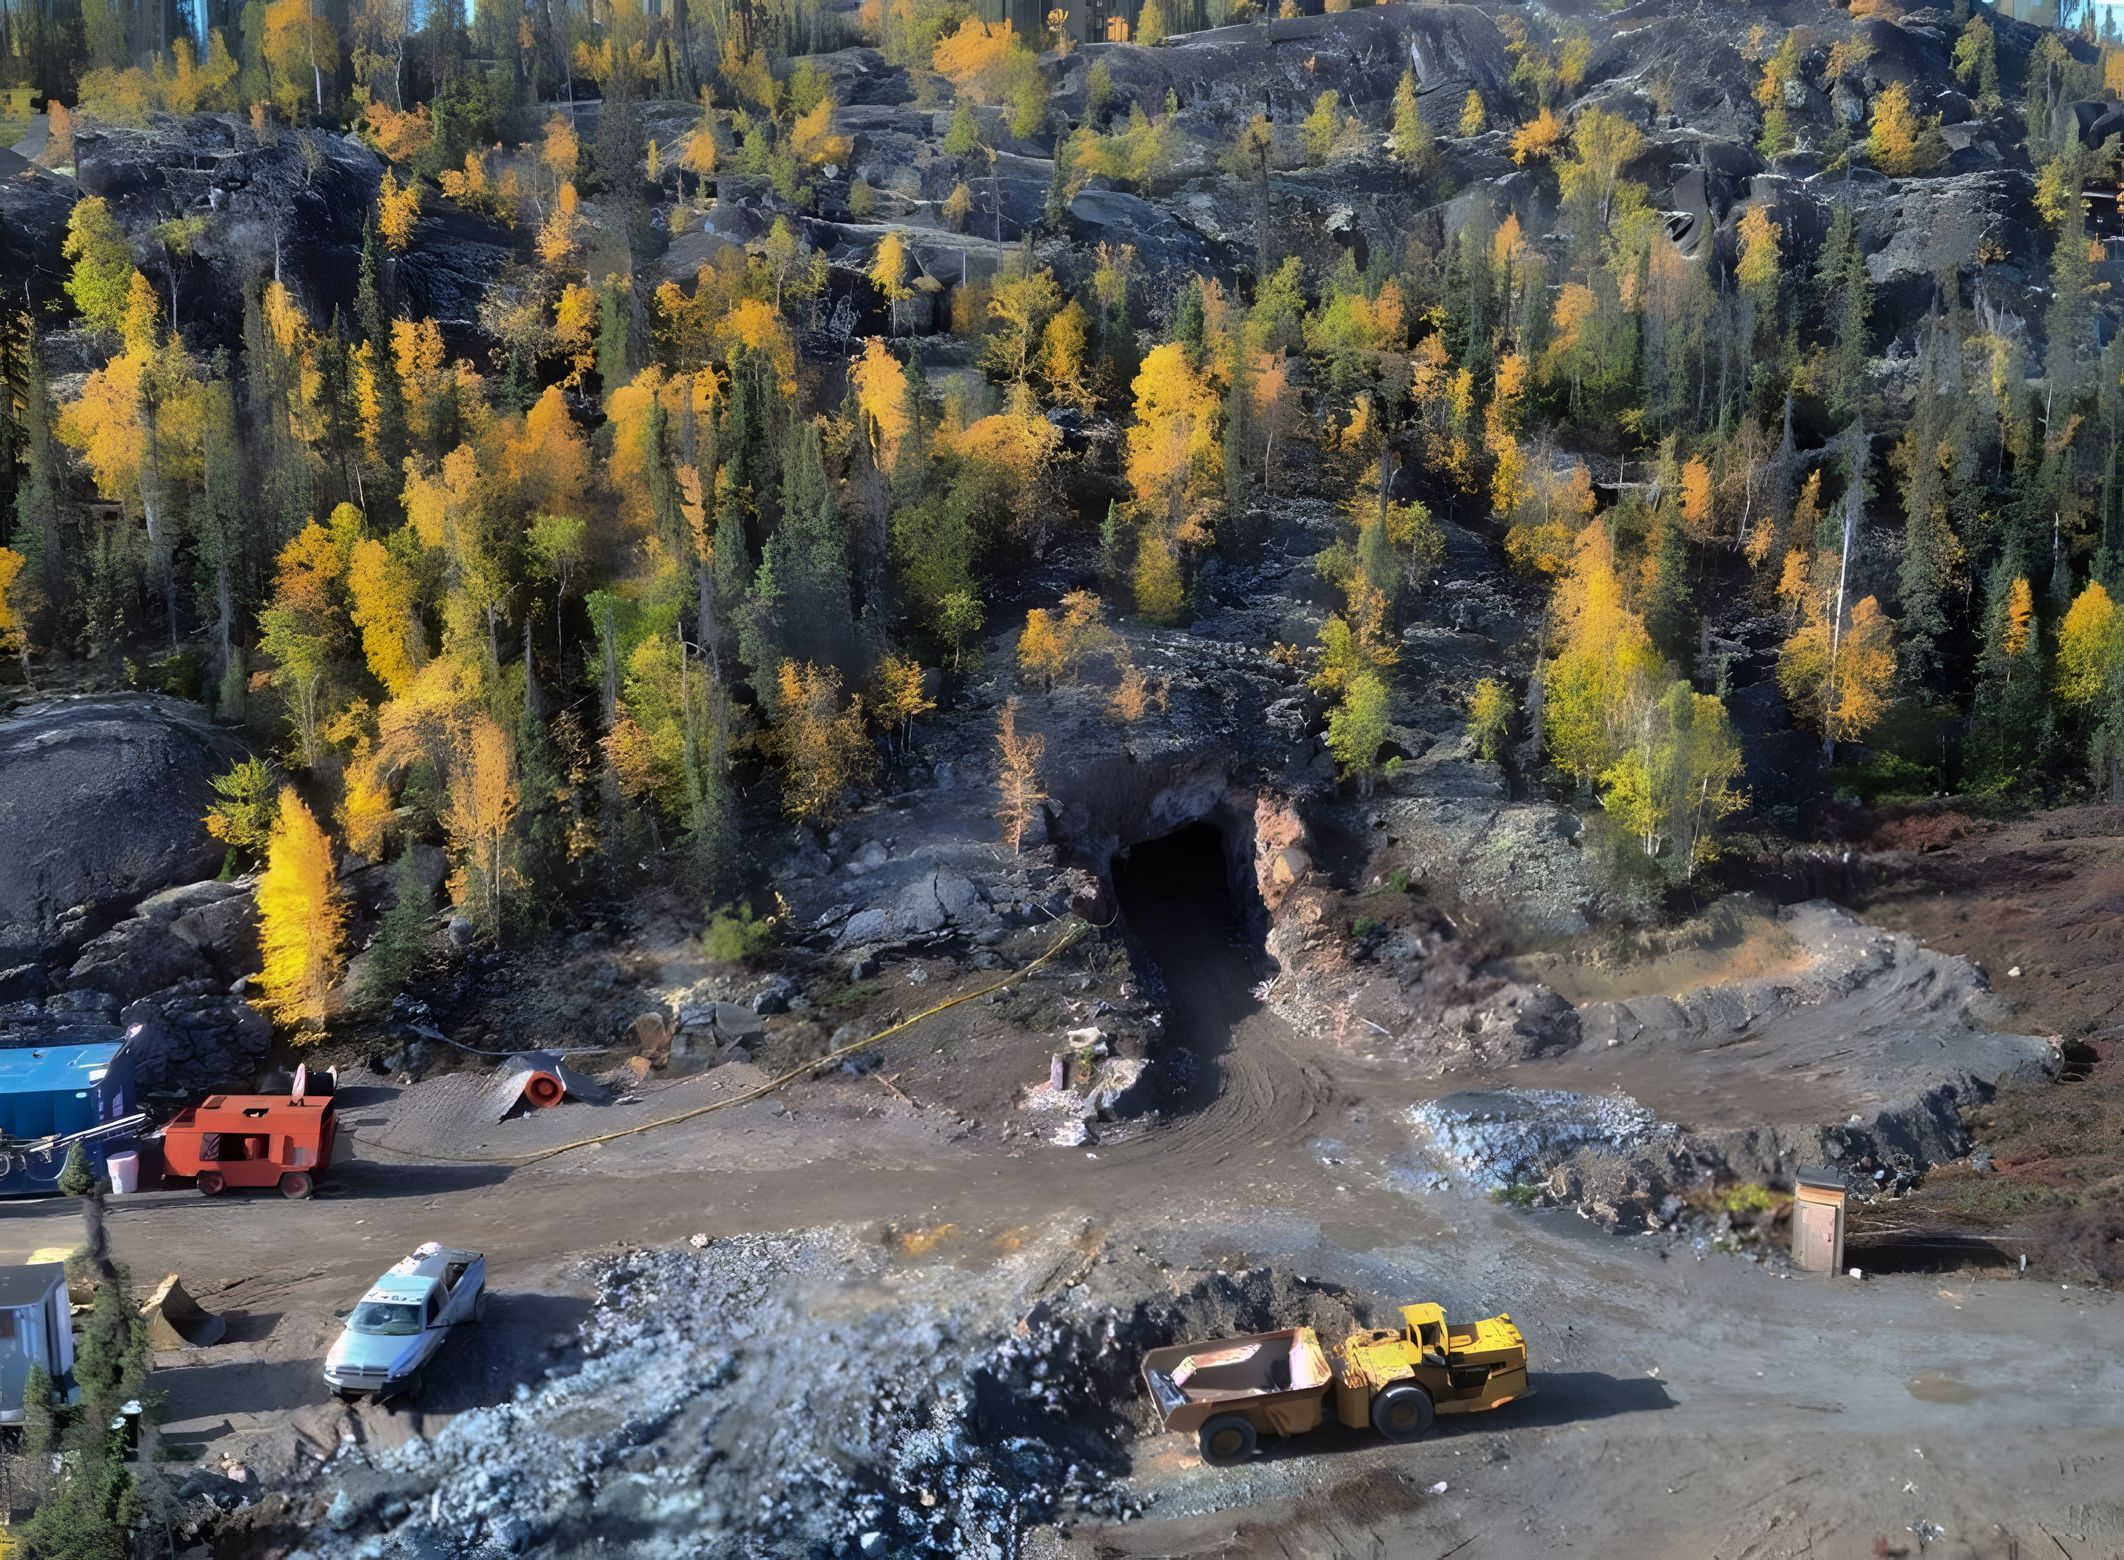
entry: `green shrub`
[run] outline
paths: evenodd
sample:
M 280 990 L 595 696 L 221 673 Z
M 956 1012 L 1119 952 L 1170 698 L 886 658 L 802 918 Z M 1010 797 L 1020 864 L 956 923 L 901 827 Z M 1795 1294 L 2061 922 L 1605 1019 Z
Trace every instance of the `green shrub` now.
M 775 935 L 770 923 L 757 920 L 749 904 L 720 907 L 712 912 L 708 926 L 702 937 L 703 950 L 708 957 L 719 962 L 742 963 L 754 960 L 774 945 Z

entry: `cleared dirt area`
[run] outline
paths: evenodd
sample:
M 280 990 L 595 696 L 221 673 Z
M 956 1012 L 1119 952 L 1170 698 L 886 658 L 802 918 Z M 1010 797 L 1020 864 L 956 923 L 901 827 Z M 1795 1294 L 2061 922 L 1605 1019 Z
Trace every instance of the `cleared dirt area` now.
M 1956 1225 L 2014 1230 L 2066 1266 L 2124 1279 L 2124 954 L 2124 807 L 2084 806 L 2002 823 L 1944 809 L 1883 824 L 1864 840 L 1866 880 L 1886 885 L 1863 899 L 1868 917 L 1912 933 L 1933 947 L 1964 956 L 1984 972 L 2013 1023 L 2055 1035 L 2063 1045 L 2063 1087 L 2006 1086 L 1977 1119 L 1998 1175 L 1945 1174 L 1923 1191 L 1911 1215 L 1935 1214 Z
M 1246 1271 L 1334 1286 L 1358 1312 L 1436 1298 L 1458 1316 L 1510 1311 L 1531 1339 L 1538 1396 L 1400 1448 L 1337 1431 L 1278 1446 L 1242 1469 L 1206 1469 L 1185 1439 L 1152 1435 L 1126 1370 L 1064 1413 L 1091 1415 L 1115 1460 L 1097 1488 L 1027 1517 L 1024 1545 L 959 1536 L 942 1552 L 1050 1555 L 1831 1556 L 2124 1554 L 2124 1309 L 2114 1294 L 2038 1281 L 1926 1276 L 1809 1279 L 1660 1236 L 1614 1239 L 1568 1213 L 1524 1214 L 1477 1196 L 1411 1194 L 1406 1110 L 1428 1091 L 1402 1069 L 1293 1032 L 1251 993 L 1265 972 L 1231 907 L 1182 872 L 1122 885 L 1143 968 L 1166 989 L 1167 1120 L 1080 1149 L 1057 1149 L 924 1099 L 977 1034 L 1013 1054 L 1064 1014 L 1111 955 L 1085 946 L 1021 985 L 960 1007 L 886 1047 L 896 1087 L 839 1072 L 767 1099 L 522 1167 L 410 1163 L 357 1140 L 392 1141 L 401 1100 L 381 1087 L 351 1091 L 352 1158 L 313 1204 L 160 1192 L 112 1204 L 116 1250 L 138 1276 L 173 1269 L 232 1325 L 233 1342 L 166 1365 L 171 1442 L 213 1468 L 227 1455 L 296 1496 L 251 1507 L 216 1543 L 222 1554 L 353 1553 L 377 1538 L 460 1554 L 500 1540 L 496 1489 L 551 1463 L 515 1389 L 586 1369 L 577 1332 L 601 1279 L 582 1259 L 622 1241 L 661 1247 L 786 1231 L 830 1230 L 831 1262 L 775 1279 L 758 1303 L 788 1324 L 732 1330 L 705 1300 L 684 1347 L 733 1361 L 684 1380 L 687 1412 L 615 1424 L 537 1515 L 545 1553 L 590 1554 L 614 1531 L 639 1555 L 702 1553 L 709 1487 L 781 1492 L 802 1439 L 738 1431 L 763 1413 L 791 1429 L 832 1414 L 851 1348 L 894 1366 L 909 1393 L 961 1351 L 987 1361 L 1042 1304 L 1146 1316 L 1130 1342 L 1190 1314 L 1185 1298 Z M 316 1370 L 340 1309 L 390 1260 L 431 1237 L 486 1251 L 496 1303 L 484 1324 L 460 1337 L 411 1409 L 345 1411 L 328 1402 Z M 73 1241 L 77 1224 L 64 1205 L 12 1205 L 0 1225 L 0 1259 Z M 556 1108 L 519 1141 L 662 1111 L 691 1084 L 628 1104 Z M 937 1509 L 883 1475 L 853 1520 L 911 1533 Z M 844 1492 L 863 1483 L 826 1453 L 803 1453 L 804 1477 Z M 859 1552 L 786 1537 L 731 1544 L 737 1554 Z M 371 1492 L 333 1527 L 319 1513 L 338 1488 Z M 681 1285 L 640 1303 L 691 1308 Z

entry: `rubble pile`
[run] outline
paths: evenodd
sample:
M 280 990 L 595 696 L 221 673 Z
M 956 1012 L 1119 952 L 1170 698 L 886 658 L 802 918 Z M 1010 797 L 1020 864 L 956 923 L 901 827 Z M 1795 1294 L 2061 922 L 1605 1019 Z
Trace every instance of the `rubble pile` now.
M 1573 1091 L 1500 1089 L 1460 1092 L 1413 1107 L 1408 1115 L 1420 1151 L 1447 1177 L 1457 1175 L 1484 1188 L 1504 1188 L 1546 1179 L 1557 1166 L 1586 1150 L 1619 1154 L 1677 1131 L 1626 1094 L 1581 1094 Z
M 712 1241 L 697 1252 L 629 1252 L 600 1264 L 598 1301 L 583 1328 L 584 1359 L 506 1404 L 461 1416 L 431 1440 L 340 1459 L 328 1519 L 334 1553 L 585 1553 L 622 1532 L 633 1555 L 696 1554 L 709 1531 L 740 1553 L 1006 1555 L 1023 1528 L 1071 1515 L 1130 1516 L 1138 1509 L 1112 1484 L 1127 1427 L 1112 1405 L 1127 1402 L 1134 1354 L 1121 1348 L 1113 1314 L 1041 1306 L 1014 1325 L 976 1302 L 896 1294 L 881 1251 L 832 1230 Z
M 1148 1504 L 1123 1483 L 1131 1440 L 1154 1426 L 1135 1373 L 1143 1351 L 1170 1342 L 1304 1324 L 1337 1338 L 1359 1322 L 1362 1307 L 1337 1288 L 1265 1266 L 1210 1273 L 1179 1291 L 1143 1254 L 1046 1242 L 975 1276 L 954 1264 L 907 1264 L 843 1229 L 703 1240 L 695 1250 L 621 1252 L 596 1263 L 597 1301 L 581 1328 L 581 1352 L 502 1405 L 461 1415 L 432 1437 L 385 1449 L 349 1446 L 327 1470 L 330 1501 L 313 1552 L 377 1557 L 608 1553 L 617 1541 L 637 1557 L 715 1553 L 999 1557 L 1018 1553 L 1025 1531 L 1085 1519 L 1130 1520 Z M 1051 1292 L 1024 1308 L 1027 1276 Z

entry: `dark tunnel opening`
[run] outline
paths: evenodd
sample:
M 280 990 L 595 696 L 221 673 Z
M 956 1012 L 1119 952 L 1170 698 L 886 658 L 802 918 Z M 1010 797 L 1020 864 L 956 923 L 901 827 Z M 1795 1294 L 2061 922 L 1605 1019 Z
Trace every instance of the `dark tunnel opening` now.
M 1266 921 L 1250 872 L 1245 872 L 1222 829 L 1201 819 L 1166 835 L 1125 848 L 1114 856 L 1110 868 L 1116 903 L 1135 962 L 1165 1009 L 1167 1029 L 1155 1059 L 1164 1078 L 1164 1107 L 1170 1110 L 1194 1110 L 1216 1098 L 1222 1079 L 1220 1059 L 1237 1024 L 1260 1005 L 1254 995 Z

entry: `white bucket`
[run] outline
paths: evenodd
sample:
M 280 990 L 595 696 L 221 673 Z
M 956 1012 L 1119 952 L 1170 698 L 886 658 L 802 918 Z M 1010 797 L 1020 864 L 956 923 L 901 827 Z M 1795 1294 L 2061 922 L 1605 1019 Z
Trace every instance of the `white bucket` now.
M 120 1195 L 132 1194 L 138 1191 L 139 1155 L 132 1151 L 119 1151 L 108 1154 L 106 1162 L 114 1193 Z

